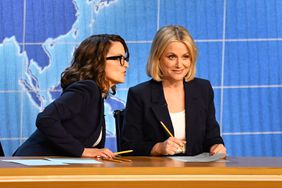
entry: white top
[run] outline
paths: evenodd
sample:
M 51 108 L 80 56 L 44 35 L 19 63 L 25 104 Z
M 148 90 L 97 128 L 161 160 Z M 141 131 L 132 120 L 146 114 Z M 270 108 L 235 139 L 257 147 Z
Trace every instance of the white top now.
M 186 139 L 185 132 L 185 110 L 183 111 L 174 113 L 170 113 L 170 116 L 171 118 L 174 131 L 174 137 L 175 137 L 179 139 L 184 140 Z
M 93 147 L 97 146 L 100 142 L 102 138 L 102 127 L 100 133 L 100 134 L 98 138 L 94 144 L 93 143 Z

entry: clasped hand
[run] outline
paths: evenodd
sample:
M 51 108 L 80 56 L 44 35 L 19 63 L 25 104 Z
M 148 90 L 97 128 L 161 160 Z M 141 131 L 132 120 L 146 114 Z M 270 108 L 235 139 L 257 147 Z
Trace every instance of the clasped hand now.
M 163 142 L 160 142 L 154 145 L 151 151 L 151 155 L 174 155 L 178 153 L 185 153 L 185 147 L 186 141 L 178 139 L 174 137 L 169 137 L 168 139 Z M 217 153 L 223 153 L 226 157 L 226 149 L 223 144 L 214 144 L 210 149 L 210 155 L 213 155 Z
M 186 141 L 178 139 L 174 137 L 169 137 L 168 139 L 163 142 L 158 142 L 160 143 L 155 144 L 151 151 L 151 154 L 154 155 L 174 155 L 178 153 L 184 153 L 185 151 L 185 147 Z

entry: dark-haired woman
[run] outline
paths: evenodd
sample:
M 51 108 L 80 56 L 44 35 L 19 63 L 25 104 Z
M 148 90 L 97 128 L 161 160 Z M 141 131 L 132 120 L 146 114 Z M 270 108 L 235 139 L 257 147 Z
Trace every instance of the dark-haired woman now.
M 50 104 L 37 116 L 36 122 L 37 130 L 15 151 L 14 156 L 64 156 L 87 157 L 97 157 L 110 158 L 114 156 L 113 152 L 104 147 L 105 141 L 105 125 L 103 104 L 105 96 L 111 91 L 115 94 L 115 85 L 119 83 L 123 83 L 125 79 L 126 71 L 128 67 L 129 53 L 128 48 L 124 40 L 119 35 L 113 35 L 104 34 L 100 35 L 94 35 L 89 37 L 82 42 L 74 52 L 72 63 L 70 67 L 66 68 L 61 77 L 61 84 L 63 91 L 60 97 Z

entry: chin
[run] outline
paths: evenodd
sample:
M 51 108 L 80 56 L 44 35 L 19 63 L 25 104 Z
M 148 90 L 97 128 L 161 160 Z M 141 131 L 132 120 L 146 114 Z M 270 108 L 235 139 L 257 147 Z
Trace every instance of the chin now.
M 114 83 L 118 84 L 124 83 L 124 80 L 119 80 Z
M 176 81 L 181 81 L 186 77 L 184 76 L 182 77 L 173 77 L 172 79 Z

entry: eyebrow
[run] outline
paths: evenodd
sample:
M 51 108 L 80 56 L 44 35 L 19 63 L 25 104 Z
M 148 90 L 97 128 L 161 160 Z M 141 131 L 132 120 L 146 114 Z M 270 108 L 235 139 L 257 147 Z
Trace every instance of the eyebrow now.
M 167 55 L 178 55 L 176 53 L 172 52 L 167 52 Z M 190 55 L 190 53 L 188 52 L 183 54 L 180 56 L 186 55 Z

